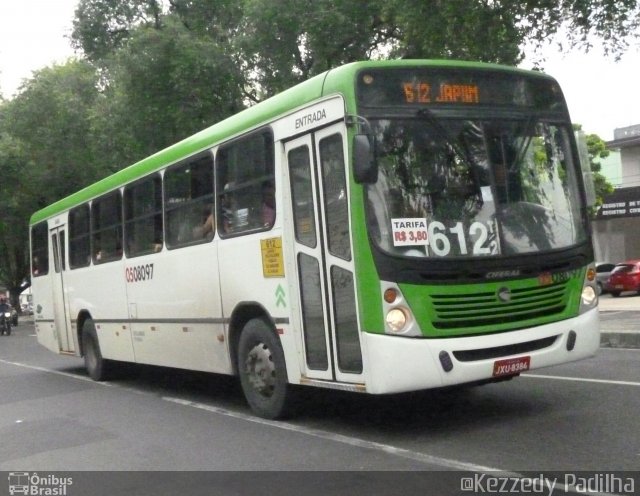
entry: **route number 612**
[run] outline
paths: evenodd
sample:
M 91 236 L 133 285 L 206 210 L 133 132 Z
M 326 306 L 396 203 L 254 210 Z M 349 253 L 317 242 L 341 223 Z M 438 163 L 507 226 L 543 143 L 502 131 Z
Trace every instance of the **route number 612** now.
M 498 249 L 493 222 L 485 223 L 477 221 L 473 222 L 469 227 L 467 236 L 462 222 L 458 222 L 451 227 L 447 228 L 442 222 L 436 221 L 432 221 L 428 226 L 428 235 L 430 248 L 435 255 L 440 256 L 446 256 L 450 254 L 452 249 L 452 244 L 456 245 L 457 251 L 460 255 L 469 255 L 469 245 L 471 245 L 471 254 L 476 255 L 487 255 L 496 254 Z

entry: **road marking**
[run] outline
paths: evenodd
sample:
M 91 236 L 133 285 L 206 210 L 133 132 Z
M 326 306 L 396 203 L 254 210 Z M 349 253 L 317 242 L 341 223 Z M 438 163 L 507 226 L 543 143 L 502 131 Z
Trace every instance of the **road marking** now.
M 424 463 L 431 464 L 451 469 L 478 472 L 496 472 L 507 473 L 507 471 L 491 467 L 464 462 L 413 451 L 390 445 L 312 428 L 305 427 L 281 421 L 272 421 L 247 414 L 188 400 L 164 396 L 162 400 L 242 420 L 298 433 L 355 447 L 374 450 Z
M 527 373 L 521 375 L 521 377 L 536 378 L 556 380 L 560 380 L 580 382 L 597 383 L 619 385 L 631 386 L 640 387 L 640 382 L 623 381 L 581 378 L 562 376 L 557 376 L 537 374 L 531 374 Z
M 89 377 L 51 369 L 48 369 L 43 367 L 16 362 L 0 359 L 0 362 L 10 365 L 39 371 L 72 378 L 82 380 L 88 382 L 95 382 Z M 98 384 L 108 386 L 112 386 L 112 384 L 104 383 L 95 383 Z
M 147 392 L 107 381 L 95 381 L 88 376 L 80 375 L 56 370 L 28 364 L 0 359 L 0 363 L 11 365 L 61 376 L 83 381 L 99 386 L 106 387 L 111 387 L 139 394 L 149 394 Z
M 454 470 L 498 474 L 502 477 L 510 477 L 526 480 L 531 478 L 517 472 L 431 455 L 386 444 L 307 427 L 300 426 L 282 421 L 272 421 L 247 414 L 184 399 L 166 396 L 158 396 L 154 394 L 107 381 L 97 382 L 88 377 L 28 364 L 0 359 L 0 363 L 11 365 L 93 383 L 100 386 L 109 387 L 147 396 L 155 396 L 164 401 L 254 423 L 268 426 L 359 448 L 383 452 L 390 455 Z M 621 381 L 608 381 L 592 379 L 581 379 L 567 377 L 524 374 L 520 377 L 543 378 L 589 382 L 597 382 L 639 386 L 640 383 Z M 566 493 L 573 492 L 575 488 L 560 483 L 555 485 Z M 602 493 L 593 493 L 597 495 Z
M 311 428 L 304 427 L 281 421 L 273 421 L 264 419 L 251 415 L 193 401 L 167 396 L 159 396 L 164 401 L 169 402 L 218 414 L 254 423 L 259 424 L 339 443 L 361 448 L 379 451 L 396 456 L 449 469 L 477 472 L 499 472 L 506 474 L 519 475 L 508 471 L 496 468 L 431 455 L 389 445 Z M 27 364 L 0 359 L 1 363 L 84 381 L 106 387 L 110 387 L 152 396 L 156 394 L 122 386 L 116 383 L 111 383 L 107 381 L 97 382 L 88 377 Z
M 405 449 L 390 445 L 321 430 L 299 426 L 281 421 L 272 421 L 250 415 L 200 403 L 173 397 L 163 396 L 162 400 L 246 421 L 286 430 L 321 439 L 344 444 L 354 447 L 383 452 L 387 454 L 441 467 L 447 469 L 484 473 L 504 479 L 509 478 L 530 481 L 531 477 L 517 472 L 460 461 Z M 553 482 L 554 486 L 566 494 L 584 494 L 577 490 L 575 486 L 559 483 L 558 479 L 546 478 L 543 473 L 539 474 L 544 480 Z M 608 493 L 592 492 L 593 496 L 619 496 L 615 493 Z

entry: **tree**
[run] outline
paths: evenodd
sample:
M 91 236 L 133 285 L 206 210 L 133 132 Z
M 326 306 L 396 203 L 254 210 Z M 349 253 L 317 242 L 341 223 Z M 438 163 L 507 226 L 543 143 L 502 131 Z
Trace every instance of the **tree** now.
M 163 13 L 158 0 L 81 0 L 76 15 L 72 37 L 76 46 L 95 62 L 105 60 L 128 40 L 141 27 L 161 30 L 169 16 L 180 20 L 186 30 L 208 40 L 219 50 L 231 57 L 244 72 L 248 98 L 256 101 L 337 65 L 355 60 L 390 57 L 415 58 L 453 58 L 477 60 L 515 65 L 523 59 L 525 44 L 541 45 L 562 30 L 567 40 L 560 50 L 578 45 L 588 51 L 592 39 L 601 40 L 606 52 L 618 57 L 639 36 L 640 6 L 636 0 L 599 1 L 595 0 L 529 0 L 525 2 L 512 0 L 271 0 L 168 0 L 169 8 Z
M 242 79 L 234 62 L 207 39 L 190 32 L 173 17 L 165 17 L 162 29 L 146 26 L 138 27 L 124 45 L 105 62 L 104 87 L 97 124 L 100 128 L 102 154 L 109 154 L 113 167 L 121 168 L 184 138 L 242 109 Z
M 391 0 L 386 3 L 385 11 L 394 22 L 400 35 L 391 55 L 406 58 L 451 58 L 492 62 L 515 65 L 522 59 L 520 47 L 526 36 L 522 23 L 523 10 L 519 2 L 503 1 L 433 0 L 429 1 L 415 0 Z
M 605 176 L 601 173 L 602 166 L 598 159 L 603 159 L 609 156 L 610 152 L 605 143 L 597 134 L 589 134 L 586 136 L 587 142 L 587 146 L 589 154 L 591 169 L 593 174 L 594 184 L 596 195 L 596 206 L 602 205 L 605 196 L 613 192 L 614 188 L 608 181 Z
M 246 67 L 256 69 L 255 78 L 266 96 L 339 64 L 361 59 L 393 57 L 408 58 L 450 58 L 475 60 L 516 65 L 524 59 L 524 45 L 540 46 L 559 32 L 567 33 L 567 44 L 558 48 L 563 49 L 575 46 L 590 49 L 589 40 L 600 39 L 606 52 L 618 56 L 639 36 L 640 6 L 636 1 L 602 2 L 594 0 L 566 0 L 559 2 L 544 0 L 530 0 L 523 2 L 512 0 L 319 0 L 315 1 L 287 0 L 245 0 L 243 23 L 238 35 L 241 59 Z
M 29 272 L 28 245 L 28 218 L 31 213 L 30 200 L 32 196 L 32 185 L 22 171 L 29 170 L 28 157 L 25 145 L 19 140 L 7 134 L 0 128 L 0 173 L 2 177 L 0 184 L 0 210 L 3 214 L 0 218 L 0 271 L 0 283 L 8 289 L 12 299 L 11 303 L 16 308 L 20 308 L 18 304 L 18 296 L 24 288 L 25 277 Z M 4 106 L 0 111 L 0 122 L 4 122 Z
M 597 209 L 603 202 L 603 198 L 607 195 L 613 192 L 614 188 L 608 181 L 606 177 L 601 172 L 602 165 L 598 160 L 608 157 L 610 153 L 605 141 L 600 138 L 597 134 L 585 134 L 587 148 L 594 185 L 596 197 L 596 204 L 591 213 L 595 215 Z M 579 124 L 573 124 L 574 131 L 581 131 L 583 126 Z
M 294 0 L 244 0 L 244 17 L 237 37 L 238 57 L 243 61 L 243 65 L 251 70 L 250 75 L 256 85 L 257 95 L 269 96 L 308 78 L 344 63 L 382 56 L 375 51 L 393 41 L 394 29 L 382 19 L 381 2 L 377 0 L 368 2 L 348 0 L 317 0 L 313 2 Z
M 160 18 L 162 11 L 161 2 L 154 0 L 81 0 L 78 4 L 73 22 L 72 46 L 83 51 L 88 60 L 98 62 L 106 58 L 123 45 L 137 26 L 153 24 L 158 28 L 161 23 Z
M 0 281 L 11 290 L 12 297 L 16 297 L 29 273 L 28 246 L 28 220 L 34 211 L 84 186 L 105 174 L 91 153 L 93 140 L 91 134 L 92 112 L 97 95 L 95 70 L 85 62 L 71 61 L 64 65 L 49 67 L 36 72 L 31 80 L 25 83 L 17 97 L 0 105 L 0 210 L 3 214 L 0 225 Z
M 94 117 L 93 110 L 98 96 L 96 70 L 85 61 L 75 60 L 62 65 L 56 65 L 36 71 L 33 77 L 22 86 L 19 95 L 9 102 L 6 109 L 6 132 L 25 144 L 32 169 L 28 171 L 30 180 L 39 186 L 41 196 L 31 207 L 43 206 L 82 187 L 104 175 L 99 169 L 99 162 L 92 152 L 94 141 L 91 131 Z
M 0 172 L 9 180 L 0 202 L 3 211 L 11 211 L 0 227 L 0 255 L 7 259 L 7 268 L 0 266 L 0 277 L 12 284 L 26 276 L 26 224 L 30 212 L 234 113 L 249 104 L 338 65 L 356 60 L 391 57 L 416 58 L 460 58 L 512 64 L 522 61 L 524 43 L 541 44 L 563 29 L 568 35 L 563 49 L 576 45 L 589 50 L 589 39 L 602 39 L 605 50 L 616 57 L 639 37 L 640 6 L 636 0 L 599 1 L 595 0 L 528 0 L 524 2 L 513 0 L 79 0 L 71 40 L 84 58 L 37 71 L 12 101 L 0 100 Z M 600 198 L 611 188 L 599 172 L 598 159 L 604 156 L 597 139 L 592 139 L 592 165 Z

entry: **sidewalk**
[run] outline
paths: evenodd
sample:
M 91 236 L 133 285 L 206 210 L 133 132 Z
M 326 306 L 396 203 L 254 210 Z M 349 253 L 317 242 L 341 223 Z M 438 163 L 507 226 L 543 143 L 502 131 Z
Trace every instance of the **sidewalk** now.
M 640 348 L 640 296 L 633 293 L 626 293 L 616 299 L 608 294 L 602 295 L 599 301 L 601 333 L 601 347 L 624 348 Z

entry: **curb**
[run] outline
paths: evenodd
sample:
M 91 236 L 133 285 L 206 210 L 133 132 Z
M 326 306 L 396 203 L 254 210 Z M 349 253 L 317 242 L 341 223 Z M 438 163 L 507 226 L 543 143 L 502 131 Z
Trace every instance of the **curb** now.
M 640 332 L 634 331 L 621 331 L 615 332 L 602 331 L 600 345 L 603 348 L 629 348 L 636 349 L 640 348 Z

